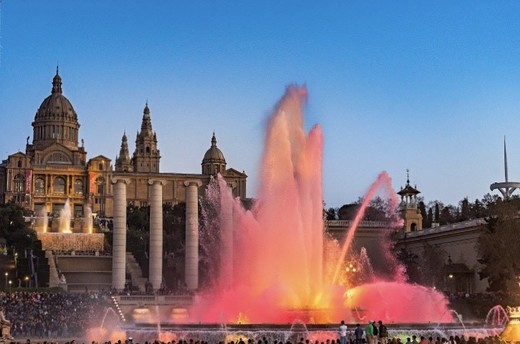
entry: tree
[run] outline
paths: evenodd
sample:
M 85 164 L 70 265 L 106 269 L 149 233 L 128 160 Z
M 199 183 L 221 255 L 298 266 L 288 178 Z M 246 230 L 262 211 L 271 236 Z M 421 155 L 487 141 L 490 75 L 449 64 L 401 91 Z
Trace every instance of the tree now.
M 446 252 L 437 245 L 433 245 L 427 242 L 424 242 L 423 247 L 423 252 L 421 256 L 420 264 L 421 268 L 421 279 L 424 285 L 431 286 L 440 286 L 443 280 L 443 275 L 446 258 Z
M 408 281 L 412 283 L 422 284 L 422 280 L 421 269 L 419 263 L 419 259 L 418 255 L 410 251 L 405 248 L 401 248 L 401 249 L 396 256 L 399 262 L 405 267 L 407 276 L 408 276 Z
M 138 207 L 132 204 L 127 206 L 127 220 L 128 230 L 132 230 L 139 231 L 149 232 L 150 217 L 149 216 L 149 206 Z
M 163 205 L 163 227 L 165 235 L 164 246 L 164 250 L 167 252 L 178 252 L 184 248 L 185 240 L 186 204 L 182 201 L 174 206 L 167 204 Z
M 510 294 L 520 292 L 518 281 L 520 274 L 520 243 L 520 219 L 518 215 L 520 210 L 520 199 L 514 198 L 510 200 L 492 202 L 489 210 L 491 215 L 486 218 L 486 223 L 481 227 L 482 233 L 478 241 L 478 251 L 479 261 L 483 266 L 479 272 L 481 279 L 488 278 L 489 286 L 489 291 L 502 292 Z
M 423 201 L 420 201 L 418 205 L 419 210 L 422 216 L 422 228 L 427 228 L 429 227 L 425 204 L 424 203 Z
M 19 206 L 12 202 L 6 204 L 0 205 L 0 237 L 6 238 L 7 246 L 10 247 L 14 247 L 17 251 L 21 251 L 32 246 L 33 241 L 36 240 L 36 235 L 34 231 L 26 225 L 23 215 L 23 209 Z
M 464 198 L 464 199 L 459 202 L 459 209 L 460 207 L 459 215 L 457 219 L 459 221 L 466 221 L 472 218 L 471 209 L 469 201 L 467 197 Z
M 432 227 L 433 219 L 433 209 L 430 207 L 428 210 L 427 221 L 427 225 L 423 228 L 428 228 Z
M 456 222 L 457 214 L 457 210 L 454 206 L 450 205 L 446 205 L 448 206 L 443 207 L 440 213 L 439 222 L 442 225 L 444 225 Z
M 340 207 L 338 211 L 338 216 L 339 220 L 353 220 L 355 217 L 359 209 L 359 204 L 353 203 L 351 204 L 346 204 Z
M 336 209 L 334 208 L 328 208 L 328 210 L 326 210 L 326 220 L 336 220 L 337 218 Z
M 474 203 L 472 205 L 471 211 L 475 219 L 476 218 L 480 218 L 484 216 L 485 216 L 485 212 L 486 210 L 483 205 L 482 202 L 477 199 L 476 199 Z
M 437 201 L 435 204 L 435 220 L 434 218 L 435 223 L 440 223 L 440 209 L 439 204 Z

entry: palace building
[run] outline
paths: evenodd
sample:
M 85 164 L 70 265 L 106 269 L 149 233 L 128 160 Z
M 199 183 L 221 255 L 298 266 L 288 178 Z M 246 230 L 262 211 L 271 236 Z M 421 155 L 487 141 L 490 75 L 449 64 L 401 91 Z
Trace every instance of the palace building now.
M 203 194 L 206 186 L 214 175 L 219 173 L 225 178 L 235 197 L 246 198 L 246 173 L 227 167 L 223 152 L 217 147 L 217 141 L 214 132 L 209 149 L 203 156 L 200 173 L 186 174 L 160 171 L 160 162 L 161 156 L 156 133 L 152 127 L 151 113 L 147 102 L 144 108 L 141 127 L 136 136 L 134 153 L 130 155 L 127 135 L 123 133 L 121 145 L 113 167 L 111 158 L 101 155 L 88 159 L 87 152 L 82 140 L 78 143 L 80 125 L 77 113 L 69 100 L 63 94 L 62 79 L 57 70 L 52 82 L 51 94 L 43 100 L 37 111 L 32 124 L 33 129 L 32 142 L 27 141 L 25 152 L 17 152 L 8 156 L 0 165 L 0 203 L 15 202 L 38 216 L 42 214 L 58 214 L 68 200 L 73 218 L 79 218 L 85 216 L 87 209 L 100 216 L 113 217 L 113 178 L 123 177 L 128 180 L 126 201 L 137 206 L 147 206 L 150 198 L 150 180 L 162 180 L 162 202 L 174 205 L 185 201 L 186 185 L 193 181 L 199 184 L 199 194 Z M 116 146 L 110 151 L 117 152 Z

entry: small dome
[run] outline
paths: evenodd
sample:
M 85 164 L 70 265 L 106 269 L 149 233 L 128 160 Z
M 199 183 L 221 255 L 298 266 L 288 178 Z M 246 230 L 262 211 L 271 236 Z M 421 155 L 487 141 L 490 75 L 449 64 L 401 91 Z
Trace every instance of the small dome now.
M 225 160 L 224 155 L 221 150 L 217 147 L 217 143 L 215 135 L 215 133 L 214 132 L 212 138 L 211 142 L 211 146 L 207 151 L 204 156 L 202 163 L 203 165 L 206 164 L 216 163 L 225 164 Z
M 35 117 L 35 121 L 42 120 L 60 120 L 77 122 L 78 120 L 77 115 L 71 103 L 62 93 L 62 82 L 57 70 L 57 72 L 53 79 L 53 86 L 51 95 L 44 99 L 37 112 Z

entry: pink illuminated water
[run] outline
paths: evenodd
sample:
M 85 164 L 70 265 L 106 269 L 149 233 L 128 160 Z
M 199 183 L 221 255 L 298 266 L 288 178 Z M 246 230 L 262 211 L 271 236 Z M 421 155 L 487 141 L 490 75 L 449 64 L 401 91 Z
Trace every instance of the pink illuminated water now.
M 324 235 L 322 181 L 322 154 L 323 140 L 321 128 L 315 125 L 306 135 L 303 123 L 303 108 L 307 95 L 306 88 L 290 87 L 276 106 L 269 120 L 261 166 L 261 178 L 257 201 L 251 211 L 246 211 L 237 200 L 233 199 L 223 178 L 219 176 L 207 190 L 207 205 L 204 211 L 204 230 L 201 234 L 203 265 L 207 275 L 212 276 L 190 311 L 191 320 L 197 322 L 290 323 L 296 319 L 312 322 L 360 321 L 368 317 L 376 320 L 425 322 L 450 320 L 447 310 L 447 300 L 434 290 L 404 283 L 402 269 L 394 269 L 394 281 L 383 281 L 375 278 L 368 284 L 349 290 L 338 278 L 358 224 L 368 203 L 377 190 L 382 188 L 387 191 L 391 208 L 398 205 L 388 174 L 382 173 L 370 188 L 343 245 L 333 254 L 324 255 L 324 247 L 333 247 Z

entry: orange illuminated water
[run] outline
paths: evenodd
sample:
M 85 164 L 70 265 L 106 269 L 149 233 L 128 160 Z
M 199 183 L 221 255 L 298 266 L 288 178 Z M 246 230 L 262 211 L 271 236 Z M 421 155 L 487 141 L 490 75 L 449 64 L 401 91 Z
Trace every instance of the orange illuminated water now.
M 338 279 L 339 271 L 365 207 L 377 189 L 384 188 L 393 205 L 398 204 L 387 173 L 382 173 L 371 187 L 342 247 L 336 254 L 324 255 L 324 247 L 331 247 L 324 235 L 322 182 L 322 155 L 323 139 L 321 127 L 315 126 L 306 134 L 303 121 L 303 108 L 307 95 L 306 88 L 291 86 L 276 106 L 268 122 L 260 173 L 261 178 L 257 201 L 251 211 L 246 211 L 239 201 L 233 199 L 223 178 L 219 177 L 207 188 L 204 215 L 204 229 L 201 234 L 202 256 L 202 270 L 211 277 L 197 296 L 195 304 L 190 310 L 190 320 L 196 322 L 227 323 L 290 323 L 297 319 L 307 322 L 326 323 L 344 320 L 352 322 L 366 320 L 429 322 L 450 320 L 446 299 L 434 290 L 406 284 L 401 276 L 391 281 L 373 279 L 372 283 L 349 290 Z M 324 262 L 324 256 L 334 258 Z

